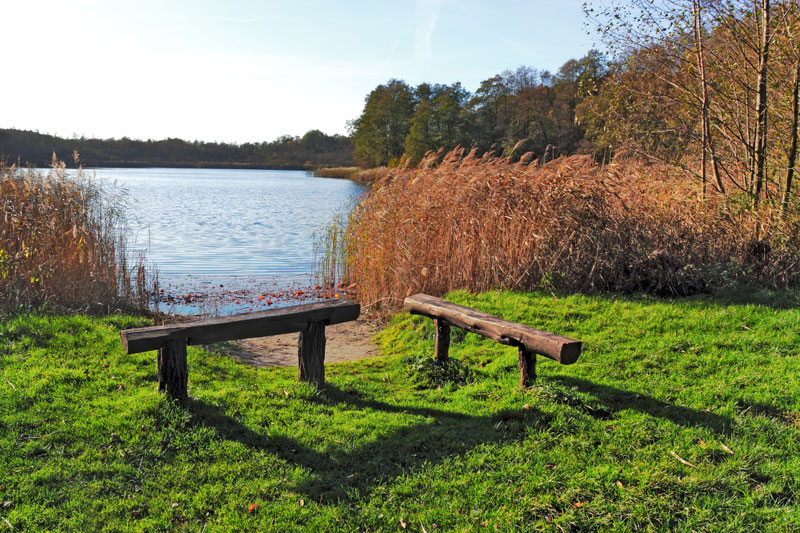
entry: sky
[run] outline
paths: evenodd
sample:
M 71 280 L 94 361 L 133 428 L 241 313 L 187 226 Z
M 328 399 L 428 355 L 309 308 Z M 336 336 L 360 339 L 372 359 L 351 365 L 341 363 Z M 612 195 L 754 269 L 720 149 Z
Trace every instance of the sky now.
M 67 137 L 162 139 L 167 137 L 237 143 L 271 141 L 282 135 L 299 136 L 314 128 L 329 134 L 347 134 L 347 121 L 359 116 L 369 91 L 395 77 L 415 86 L 422 82 L 451 84 L 459 80 L 468 91 L 475 91 L 482 80 L 522 65 L 554 72 L 568 59 L 581 57 L 593 46 L 583 24 L 582 0 L 259 0 L 0 0 L 0 39 L 5 77 L 0 87 L 0 127 L 32 130 Z

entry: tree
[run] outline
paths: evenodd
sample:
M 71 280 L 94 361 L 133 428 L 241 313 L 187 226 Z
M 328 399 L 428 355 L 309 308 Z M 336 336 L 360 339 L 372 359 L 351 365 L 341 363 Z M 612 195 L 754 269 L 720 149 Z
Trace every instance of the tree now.
M 412 118 L 409 133 L 405 140 L 405 151 L 414 163 L 418 162 L 428 151 L 443 148 L 448 151 L 459 145 L 465 145 L 473 143 L 470 134 L 469 117 L 466 108 L 470 94 L 457 82 L 450 86 L 422 84 L 417 90 L 419 101 Z
M 394 159 L 399 159 L 404 154 L 404 142 L 409 130 L 416 102 L 413 90 L 404 81 L 392 79 L 386 85 L 380 85 L 367 96 L 364 109 L 361 115 L 349 125 L 355 147 L 354 156 L 359 165 L 372 167 L 386 165 Z

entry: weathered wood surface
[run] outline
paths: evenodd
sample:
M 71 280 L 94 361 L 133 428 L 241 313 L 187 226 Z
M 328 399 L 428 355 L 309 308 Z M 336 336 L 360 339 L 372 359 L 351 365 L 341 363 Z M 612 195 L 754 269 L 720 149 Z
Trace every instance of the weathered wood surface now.
M 441 319 L 434 319 L 434 326 L 436 331 L 435 354 L 435 359 L 441 363 L 449 358 L 450 334 L 451 329 L 449 324 L 445 321 Z
M 166 392 L 170 398 L 181 401 L 185 401 L 188 397 L 188 378 L 187 355 L 187 347 L 185 342 L 181 340 L 169 340 L 158 351 L 157 361 L 158 377 L 158 384 L 159 392 Z
M 404 308 L 413 314 L 417 314 L 443 320 L 457 327 L 485 336 L 503 344 L 525 348 L 529 352 L 542 355 L 564 364 L 572 364 L 578 360 L 581 350 L 582 343 L 576 340 L 508 321 L 481 311 L 458 305 L 430 295 L 416 294 L 405 299 Z
M 354 320 L 360 315 L 360 304 L 342 301 L 315 303 L 202 320 L 178 324 L 123 330 L 121 334 L 122 344 L 126 354 L 130 354 L 159 349 L 168 341 L 183 340 L 190 345 L 207 344 L 223 341 L 306 331 L 311 323 L 321 323 L 325 325 L 331 325 Z
M 325 382 L 324 368 L 325 346 L 326 342 L 325 331 L 325 326 L 321 323 L 311 323 L 306 331 L 300 332 L 298 343 L 298 381 L 314 383 L 319 386 Z
M 518 358 L 520 374 L 520 383 L 521 387 L 526 388 L 532 385 L 536 379 L 536 354 L 529 351 L 524 347 L 520 345 L 519 350 Z

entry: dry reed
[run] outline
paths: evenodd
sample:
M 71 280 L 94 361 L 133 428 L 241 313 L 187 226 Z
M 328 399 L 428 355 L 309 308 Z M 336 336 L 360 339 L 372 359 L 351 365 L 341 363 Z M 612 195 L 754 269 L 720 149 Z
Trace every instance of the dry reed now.
M 458 288 L 479 291 L 494 289 L 530 290 L 543 287 L 574 291 L 647 292 L 662 295 L 686 295 L 737 282 L 783 286 L 800 285 L 800 224 L 796 216 L 781 217 L 768 206 L 756 213 L 747 208 L 747 202 L 728 197 L 714 197 L 700 201 L 696 184 L 675 168 L 632 162 L 600 166 L 587 157 L 571 156 L 540 165 L 524 156 L 518 163 L 489 154 L 479 158 L 458 148 L 447 154 L 431 154 L 415 168 L 398 168 L 377 181 L 362 203 L 351 214 L 346 235 L 347 257 L 345 276 L 357 285 L 362 303 L 394 303 L 415 292 L 439 294 Z
M 0 166 L 0 196 L 2 203 L 0 218 L 0 311 L 43 306 L 98 312 L 105 312 L 116 309 L 141 310 L 146 307 L 147 299 L 146 289 L 147 277 L 141 258 L 131 274 L 127 266 L 123 218 L 119 206 L 106 196 L 100 186 L 79 171 L 77 175 L 67 175 L 63 164 L 55 163 L 48 172 Z

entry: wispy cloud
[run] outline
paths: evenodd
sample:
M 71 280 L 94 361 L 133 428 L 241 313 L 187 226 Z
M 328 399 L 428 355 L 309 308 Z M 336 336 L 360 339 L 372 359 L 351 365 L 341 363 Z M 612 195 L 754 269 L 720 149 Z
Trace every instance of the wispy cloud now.
M 441 7 L 444 3 L 444 0 L 417 0 L 416 6 L 415 25 L 414 56 L 417 63 L 429 68 L 431 64 L 432 54 L 432 46 L 431 41 Z

